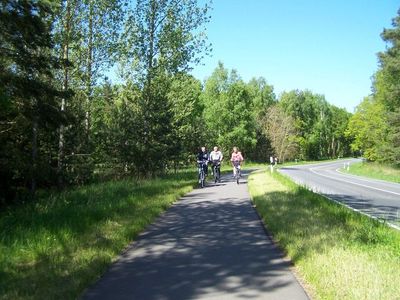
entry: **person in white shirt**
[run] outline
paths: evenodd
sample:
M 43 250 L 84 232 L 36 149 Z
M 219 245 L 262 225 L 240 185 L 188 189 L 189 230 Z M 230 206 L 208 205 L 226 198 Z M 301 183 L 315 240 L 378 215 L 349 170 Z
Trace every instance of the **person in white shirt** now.
M 216 181 L 220 182 L 220 165 L 223 158 L 223 155 L 221 151 L 220 152 L 217 146 L 215 146 L 210 154 L 210 160 L 212 163 L 212 170 L 214 175 L 214 169 L 216 173 L 217 171 L 217 175 L 215 178 L 215 183 Z

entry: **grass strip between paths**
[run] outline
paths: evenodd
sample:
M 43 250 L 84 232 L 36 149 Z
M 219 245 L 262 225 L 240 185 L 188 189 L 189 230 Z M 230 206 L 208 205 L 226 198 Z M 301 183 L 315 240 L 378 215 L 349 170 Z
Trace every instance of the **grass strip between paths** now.
M 341 171 L 345 173 L 377 179 L 394 182 L 396 183 L 400 183 L 400 169 L 392 166 L 381 164 L 374 162 L 358 162 L 351 164 L 349 170 L 342 168 Z
M 191 190 L 196 182 L 196 174 L 194 170 L 158 179 L 136 182 L 132 180 L 125 180 L 91 185 L 41 199 L 36 202 L 12 209 L 0 215 L 0 299 L 76 299 L 84 289 L 98 278 L 121 252 L 140 232 L 177 199 Z
M 292 260 L 300 277 L 305 281 L 311 295 L 318 299 L 400 299 L 400 232 L 372 219 L 352 211 L 304 188 L 295 184 L 291 180 L 276 172 L 272 174 L 263 170 L 250 175 L 249 182 L 249 189 L 256 208 L 275 240 Z

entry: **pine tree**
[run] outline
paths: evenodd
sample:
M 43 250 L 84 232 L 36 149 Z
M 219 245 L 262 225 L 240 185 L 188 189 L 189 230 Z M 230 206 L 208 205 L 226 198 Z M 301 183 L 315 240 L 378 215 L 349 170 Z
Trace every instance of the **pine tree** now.
M 31 1 L 1 0 L 0 5 L 0 35 L 1 47 L 0 70 L 0 87 L 2 103 L 5 109 L 2 113 L 0 137 L 1 141 L 0 150 L 2 158 L 1 163 L 1 182 L 7 185 L 0 188 L 9 195 L 13 194 L 12 189 L 16 189 L 20 185 L 30 186 L 31 192 L 34 196 L 39 175 L 39 136 L 40 130 L 48 130 L 58 125 L 64 118 L 58 112 L 56 98 L 63 94 L 54 87 L 52 79 L 52 70 L 59 67 L 57 60 L 50 54 L 53 46 L 51 41 L 49 17 L 51 13 L 51 5 L 44 1 Z
M 393 28 L 385 29 L 384 30 L 381 35 L 382 39 L 388 44 L 386 51 L 379 53 L 380 69 L 375 76 L 374 89 L 374 95 L 377 101 L 381 102 L 385 107 L 387 111 L 387 125 L 389 129 L 387 142 L 380 145 L 383 160 L 395 162 L 400 165 L 400 121 L 399 123 L 400 115 L 400 9 L 397 16 L 393 20 Z

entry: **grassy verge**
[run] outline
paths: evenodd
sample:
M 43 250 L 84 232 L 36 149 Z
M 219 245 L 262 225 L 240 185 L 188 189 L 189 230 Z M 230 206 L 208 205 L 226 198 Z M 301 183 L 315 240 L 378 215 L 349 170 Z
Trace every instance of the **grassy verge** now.
M 309 161 L 305 160 L 291 161 L 280 164 L 278 164 L 278 167 L 292 166 L 297 165 L 307 165 L 323 163 L 328 162 L 336 162 L 336 161 L 345 159 L 347 158 L 341 158 L 339 159 L 331 159 L 317 160 L 311 160 Z
M 328 200 L 297 185 L 282 175 L 277 173 L 272 175 L 264 171 L 251 174 L 249 181 L 249 188 L 256 207 L 275 239 L 293 261 L 299 274 L 303 278 L 310 290 L 312 295 L 319 299 L 400 299 L 400 232 Z
M 394 166 L 385 165 L 373 162 L 360 162 L 351 164 L 349 170 L 342 169 L 342 173 L 343 172 L 355 175 L 368 177 L 371 178 L 384 180 L 393 182 L 400 183 L 400 168 L 392 167 Z
M 178 174 L 161 179 L 137 182 L 130 180 L 91 185 L 41 199 L 34 203 L 12 209 L 0 215 L 0 299 L 76 299 L 85 288 L 103 273 L 116 256 L 150 223 L 179 197 L 191 190 L 196 181 L 195 171 Z

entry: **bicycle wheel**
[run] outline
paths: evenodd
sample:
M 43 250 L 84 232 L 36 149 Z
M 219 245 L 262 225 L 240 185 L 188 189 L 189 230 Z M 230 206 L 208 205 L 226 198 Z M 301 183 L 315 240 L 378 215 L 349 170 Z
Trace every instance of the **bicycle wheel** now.
M 236 170 L 236 181 L 238 185 L 239 183 L 240 174 L 240 170 L 238 167 Z
M 213 166 L 214 179 L 214 183 L 216 183 L 218 180 L 218 168 L 215 166 Z
M 204 171 L 202 171 L 200 177 L 201 175 L 201 188 L 204 188 L 205 184 L 205 175 Z

